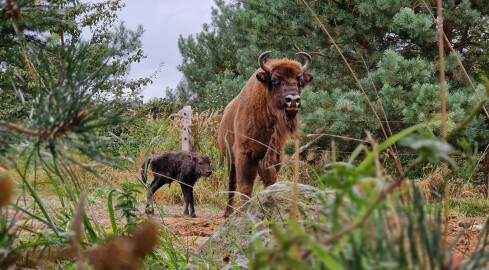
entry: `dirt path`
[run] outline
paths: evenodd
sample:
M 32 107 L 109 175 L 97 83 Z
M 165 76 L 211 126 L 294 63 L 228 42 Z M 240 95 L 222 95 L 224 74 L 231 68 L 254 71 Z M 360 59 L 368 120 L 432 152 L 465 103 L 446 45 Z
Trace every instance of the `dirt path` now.
M 216 215 L 205 209 L 197 209 L 198 217 L 194 218 L 185 217 L 179 212 L 183 211 L 179 208 L 174 208 L 174 211 L 168 212 L 167 210 L 167 214 L 164 218 L 154 215 L 155 220 L 159 221 L 162 225 L 170 230 L 177 235 L 180 239 L 190 251 L 194 251 L 208 239 L 216 229 L 220 227 L 225 220 L 221 214 Z
M 164 207 L 165 214 L 163 218 L 158 212 L 153 216 L 154 220 L 160 223 L 163 227 L 168 229 L 178 237 L 179 241 L 175 240 L 175 242 L 179 242 L 190 251 L 194 251 L 207 240 L 210 236 L 225 220 L 222 216 L 222 212 L 213 211 L 209 209 L 198 207 L 196 208 L 197 218 L 183 217 L 183 206 L 179 205 L 173 205 Z M 477 244 L 480 238 L 481 230 L 486 218 L 476 218 L 454 217 L 449 219 L 448 230 L 448 240 L 451 242 L 458 238 L 457 242 L 454 246 L 454 252 L 465 258 L 469 257 L 478 248 Z M 110 228 L 110 218 L 106 206 L 103 204 L 86 209 L 87 213 L 90 218 L 97 221 L 103 228 Z M 42 231 L 47 230 L 47 226 L 42 222 L 35 220 L 30 220 L 24 225 L 37 231 Z M 16 217 L 16 224 L 21 226 L 28 217 L 26 214 L 19 212 Z M 51 207 L 58 204 L 57 198 L 44 197 L 43 202 Z M 13 208 L 9 206 L 8 211 L 8 215 L 13 216 L 15 212 Z M 145 215 L 142 205 L 139 210 L 141 215 Z M 118 224 L 123 224 L 119 216 Z
M 465 259 L 471 256 L 478 247 L 477 245 L 480 238 L 481 230 L 487 218 L 473 218 L 457 217 L 453 217 L 449 219 L 448 228 L 448 241 L 451 242 L 455 239 L 459 239 L 458 240 L 453 249 L 455 253 L 461 255 Z
M 169 230 L 179 238 L 179 241 L 175 240 L 173 241 L 183 243 L 183 248 L 188 248 L 189 251 L 194 251 L 209 238 L 209 237 L 225 220 L 221 213 L 197 206 L 196 209 L 197 218 L 192 218 L 183 216 L 183 206 L 179 205 L 163 206 L 165 214 L 163 218 L 157 211 L 153 216 L 153 219 L 160 223 L 165 228 Z M 17 213 L 13 207 L 8 207 L 8 216 L 12 218 L 15 214 L 15 222 L 16 226 L 25 226 L 36 231 L 42 232 L 48 230 L 48 226 L 40 221 L 33 219 L 26 221 L 30 217 L 21 211 Z M 88 216 L 102 227 L 106 228 L 110 231 L 111 224 L 109 214 L 107 210 L 106 203 L 102 203 L 99 205 L 85 208 Z M 43 202 L 47 208 L 52 208 L 47 211 L 53 213 L 60 210 L 58 197 L 54 196 L 46 196 L 42 198 Z M 116 211 L 116 219 L 118 226 L 125 223 Z M 25 207 L 33 202 L 31 198 L 24 203 L 20 203 L 20 206 Z M 142 206 L 138 209 L 140 215 L 145 216 L 144 207 Z M 28 236 L 28 232 L 24 230 L 21 233 L 21 237 Z M 37 207 L 36 210 L 41 217 L 44 217 Z
M 208 209 L 200 207 L 196 207 L 197 218 L 192 218 L 183 216 L 183 206 L 177 205 L 172 205 L 168 206 L 164 206 L 164 214 L 163 218 L 157 210 L 153 216 L 151 217 L 165 228 L 169 230 L 179 238 L 179 241 L 174 239 L 174 242 L 180 242 L 183 244 L 183 248 L 186 248 L 190 251 L 196 251 L 197 248 L 206 241 L 215 230 L 222 225 L 225 220 L 222 216 L 222 213 L 215 213 Z M 110 227 L 110 219 L 106 208 L 95 208 L 88 212 L 89 217 L 99 222 L 102 227 Z M 139 207 L 139 211 L 142 215 L 146 215 L 143 207 Z M 117 222 L 121 224 L 123 222 Z

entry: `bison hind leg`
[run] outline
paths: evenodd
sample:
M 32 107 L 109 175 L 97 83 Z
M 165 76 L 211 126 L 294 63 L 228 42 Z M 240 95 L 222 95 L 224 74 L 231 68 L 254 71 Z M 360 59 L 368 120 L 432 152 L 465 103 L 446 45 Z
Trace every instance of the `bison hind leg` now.
M 224 215 L 225 218 L 229 217 L 233 212 L 234 198 L 235 193 L 236 189 L 236 168 L 234 164 L 232 164 L 231 167 L 229 178 L 229 189 L 228 198 Z
M 154 193 L 166 183 L 166 181 L 164 177 L 157 175 L 152 182 L 148 187 L 146 196 L 147 200 L 145 212 L 148 214 L 154 214 L 153 201 L 153 199 Z
M 154 214 L 153 199 L 153 195 L 151 191 L 152 190 L 147 190 L 147 202 L 145 208 L 145 213 L 150 214 L 150 215 Z

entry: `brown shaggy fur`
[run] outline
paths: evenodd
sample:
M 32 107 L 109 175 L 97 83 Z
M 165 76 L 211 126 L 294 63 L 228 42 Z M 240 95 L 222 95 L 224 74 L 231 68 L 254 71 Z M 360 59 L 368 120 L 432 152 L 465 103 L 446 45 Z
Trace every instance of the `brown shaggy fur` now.
M 219 136 L 219 147 L 225 157 L 230 150 L 231 156 L 231 165 L 230 170 L 228 203 L 224 215 L 229 216 L 233 211 L 234 192 L 237 187 L 244 200 L 252 196 L 253 183 L 258 173 L 265 187 L 275 183 L 282 159 L 283 148 L 290 135 L 296 131 L 298 126 L 297 111 L 300 106 L 300 101 L 293 111 L 288 110 L 284 97 L 293 95 L 300 96 L 301 90 L 312 81 L 313 75 L 309 73 L 302 73 L 300 62 L 285 59 L 268 61 L 267 65 L 272 68 L 271 75 L 258 68 L 246 84 L 238 96 L 233 99 L 225 108 L 223 118 L 221 122 Z

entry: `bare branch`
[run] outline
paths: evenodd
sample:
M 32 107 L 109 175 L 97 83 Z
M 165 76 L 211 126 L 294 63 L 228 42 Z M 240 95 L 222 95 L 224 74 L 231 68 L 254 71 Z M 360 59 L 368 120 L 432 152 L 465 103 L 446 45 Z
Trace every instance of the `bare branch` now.
M 69 130 L 80 122 L 80 120 L 88 115 L 88 110 L 83 110 L 71 119 L 69 122 L 61 124 L 61 125 L 50 130 L 39 130 L 26 128 L 18 124 L 13 123 L 1 120 L 0 121 L 0 125 L 7 128 L 27 135 L 40 137 L 41 138 L 46 138 L 48 137 L 52 139 L 55 135 L 63 133 Z

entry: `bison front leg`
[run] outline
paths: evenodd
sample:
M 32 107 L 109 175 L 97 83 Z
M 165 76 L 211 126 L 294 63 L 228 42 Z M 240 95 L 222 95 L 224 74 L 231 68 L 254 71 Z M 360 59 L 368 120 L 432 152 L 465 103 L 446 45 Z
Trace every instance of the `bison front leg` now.
M 241 194 L 241 199 L 243 203 L 251 198 L 254 183 L 257 173 L 257 163 L 250 158 L 248 154 L 241 154 L 238 158 L 237 156 L 236 164 L 237 182 L 238 190 Z
M 265 188 L 275 183 L 279 171 L 281 167 L 282 158 L 280 154 L 273 151 L 269 149 L 266 154 L 264 158 L 259 162 L 258 169 L 258 173 L 263 184 Z
M 276 178 L 281 166 L 282 158 L 283 144 L 282 140 L 277 133 L 276 130 L 270 139 L 267 150 L 263 158 L 259 162 L 258 169 L 258 173 L 265 188 L 275 183 L 276 182 Z
M 184 216 L 190 216 L 194 218 L 196 217 L 194 206 L 193 187 L 188 185 L 184 183 L 180 183 L 181 187 L 184 198 L 185 203 Z M 189 209 L 189 205 L 190 207 L 190 212 Z

